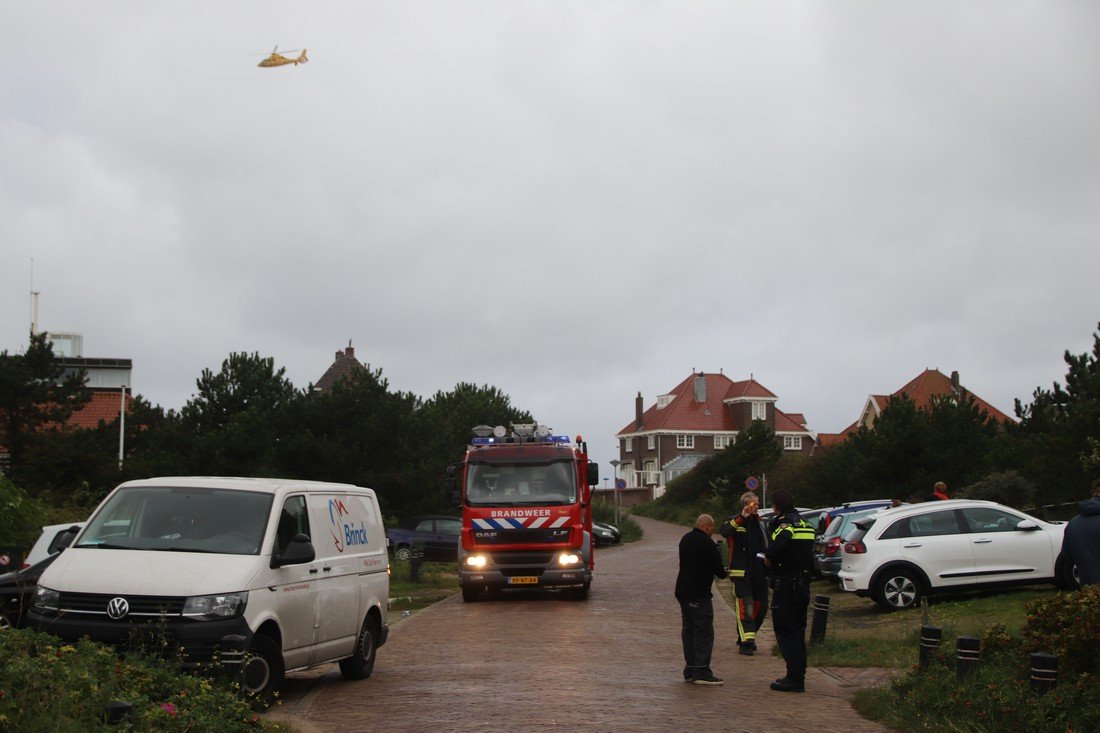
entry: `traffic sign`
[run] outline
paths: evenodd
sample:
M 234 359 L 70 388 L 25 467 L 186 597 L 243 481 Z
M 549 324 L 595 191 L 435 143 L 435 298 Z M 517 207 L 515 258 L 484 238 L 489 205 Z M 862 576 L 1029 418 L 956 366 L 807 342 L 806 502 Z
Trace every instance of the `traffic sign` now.
M 9 555 L 5 554 L 0 554 L 0 568 L 6 568 L 11 564 L 11 559 Z
M 759 480 L 753 476 L 749 476 L 745 481 L 746 488 L 750 491 L 756 491 L 759 487 Z
M 621 478 L 617 478 L 615 481 L 615 485 L 616 489 L 623 489 L 627 488 L 625 479 Z

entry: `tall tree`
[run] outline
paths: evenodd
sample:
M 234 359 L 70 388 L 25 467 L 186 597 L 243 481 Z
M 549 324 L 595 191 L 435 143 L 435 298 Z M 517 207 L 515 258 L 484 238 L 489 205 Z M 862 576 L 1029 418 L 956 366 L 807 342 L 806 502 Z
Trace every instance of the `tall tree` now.
M 1093 481 L 1100 479 L 1100 463 L 1095 460 L 1097 443 L 1100 439 L 1100 331 L 1093 334 L 1093 351 L 1077 355 L 1065 351 L 1064 360 L 1067 366 L 1065 387 L 1055 381 L 1051 389 L 1036 388 L 1028 405 L 1016 400 L 1016 412 L 1021 422 L 1010 432 L 1003 458 L 1004 463 L 1022 473 L 1039 487 L 1038 501 L 1045 503 L 1071 502 L 1087 496 Z
M 83 370 L 68 372 L 53 353 L 52 344 L 45 334 L 31 334 L 28 347 L 23 354 L 11 355 L 6 350 L 0 353 L 0 444 L 5 444 L 10 455 L 10 474 L 14 482 L 29 490 L 42 490 L 48 487 L 32 480 L 29 469 L 34 448 L 53 432 L 65 429 L 65 423 L 73 412 L 90 399 L 90 391 L 85 387 L 86 375 Z

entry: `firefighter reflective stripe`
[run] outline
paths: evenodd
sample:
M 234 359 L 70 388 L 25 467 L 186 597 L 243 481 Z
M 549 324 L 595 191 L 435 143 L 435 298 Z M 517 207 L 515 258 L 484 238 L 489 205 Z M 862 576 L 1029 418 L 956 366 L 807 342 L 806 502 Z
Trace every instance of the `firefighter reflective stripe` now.
M 804 520 L 800 520 L 799 525 L 782 524 L 773 531 L 770 539 L 774 542 L 781 532 L 786 531 L 790 531 L 792 540 L 801 540 L 814 541 L 815 537 L 815 533 L 811 525 Z
M 746 570 L 742 569 L 731 569 L 729 573 L 729 578 L 741 578 L 745 577 Z
M 510 518 L 473 518 L 472 523 L 475 529 L 524 529 L 547 528 L 560 528 L 569 522 L 569 516 L 562 516 L 550 522 L 550 517 Z

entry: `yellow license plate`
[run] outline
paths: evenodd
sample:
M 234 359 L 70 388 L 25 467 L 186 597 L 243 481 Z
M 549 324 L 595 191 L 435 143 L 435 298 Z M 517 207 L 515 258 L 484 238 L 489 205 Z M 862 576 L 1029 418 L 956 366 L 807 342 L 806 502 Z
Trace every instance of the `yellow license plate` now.
M 515 576 L 508 579 L 509 584 L 517 585 L 522 584 L 538 584 L 538 576 Z

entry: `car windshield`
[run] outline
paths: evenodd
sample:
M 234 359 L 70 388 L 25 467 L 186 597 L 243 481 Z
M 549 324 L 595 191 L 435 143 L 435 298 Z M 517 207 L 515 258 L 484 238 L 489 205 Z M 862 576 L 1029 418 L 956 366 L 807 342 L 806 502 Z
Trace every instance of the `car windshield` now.
M 544 463 L 500 464 L 471 463 L 467 473 L 466 497 L 467 503 L 472 506 L 562 505 L 574 503 L 578 497 L 572 461 L 554 461 Z
M 92 518 L 75 546 L 81 548 L 196 552 L 252 555 L 259 554 L 272 503 L 272 495 L 267 493 L 218 489 L 167 487 L 126 487 L 115 493 Z

